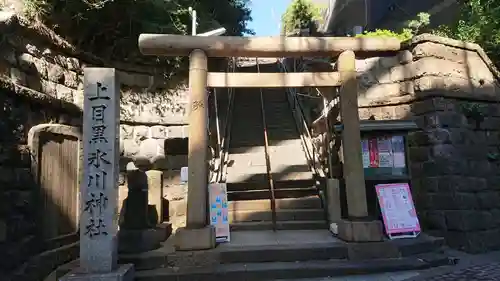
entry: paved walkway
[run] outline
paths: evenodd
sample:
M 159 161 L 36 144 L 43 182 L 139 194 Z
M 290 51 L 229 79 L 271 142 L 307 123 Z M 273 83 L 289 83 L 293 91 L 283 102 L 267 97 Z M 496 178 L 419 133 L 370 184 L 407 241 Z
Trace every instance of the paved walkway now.
M 420 272 L 417 277 L 407 279 L 404 281 L 434 281 L 441 280 L 446 281 L 450 280 L 459 281 L 463 280 L 470 281 L 487 281 L 500 280 L 500 251 L 496 252 L 491 252 L 486 254 L 474 255 L 470 255 L 458 252 L 454 252 L 456 257 L 460 259 L 457 265 L 453 266 L 449 266 L 431 269 Z
M 500 280 L 500 262 L 495 262 L 491 263 L 471 266 L 467 268 L 462 269 L 453 271 L 447 273 L 416 279 L 423 281 L 474 281 L 489 281 Z
M 399 272 L 382 274 L 358 276 L 303 279 L 292 280 L 295 281 L 463 281 L 500 281 L 500 251 L 477 255 L 471 255 L 455 251 L 450 251 L 450 256 L 459 258 L 458 264 L 453 266 L 446 266 L 419 271 Z

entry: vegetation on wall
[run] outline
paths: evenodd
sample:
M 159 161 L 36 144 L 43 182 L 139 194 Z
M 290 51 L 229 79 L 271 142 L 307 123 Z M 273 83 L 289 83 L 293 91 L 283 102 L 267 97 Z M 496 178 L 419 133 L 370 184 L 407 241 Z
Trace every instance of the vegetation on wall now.
M 436 34 L 449 37 L 455 39 L 479 44 L 485 51 L 488 55 L 498 66 L 500 61 L 500 0 L 461 0 L 460 15 L 456 22 L 447 26 L 441 26 L 433 32 Z
M 480 45 L 497 66 L 500 66 L 500 0 L 459 0 L 460 9 L 460 13 L 456 21 L 448 25 L 443 25 L 431 30 L 428 27 L 430 23 L 430 15 L 426 13 L 420 13 L 415 20 L 409 21 L 404 29 L 396 32 L 389 30 L 380 30 L 370 31 L 358 36 L 395 37 L 404 41 L 419 33 L 426 32 L 463 41 L 476 43 Z
M 309 0 L 293 0 L 291 4 L 287 8 L 281 19 L 282 30 L 286 32 L 291 32 L 298 29 L 314 28 L 315 22 L 322 20 L 321 15 L 321 11 L 322 7 L 315 5 Z
M 405 26 L 401 30 L 397 32 L 385 29 L 377 29 L 374 31 L 368 31 L 361 34 L 357 35 L 357 37 L 392 37 L 400 39 L 401 41 L 405 41 L 410 39 L 414 36 L 423 32 L 430 23 L 430 15 L 427 13 L 419 13 L 416 18 L 407 22 Z
M 40 21 L 73 44 L 77 48 L 92 53 L 100 57 L 111 60 L 123 60 L 133 62 L 139 58 L 142 61 L 148 60 L 165 65 L 167 73 L 174 75 L 186 70 L 185 63 L 179 58 L 166 58 L 144 57 L 140 55 L 138 48 L 138 36 L 142 33 L 190 34 L 191 26 L 191 20 L 188 8 L 192 7 L 197 11 L 198 21 L 197 29 L 200 33 L 216 28 L 225 27 L 228 35 L 240 35 L 253 33 L 247 28 L 247 24 L 251 19 L 249 5 L 249 0 L 140 0 L 73 0 L 69 1 L 55 0 L 24 0 L 26 16 L 32 20 Z

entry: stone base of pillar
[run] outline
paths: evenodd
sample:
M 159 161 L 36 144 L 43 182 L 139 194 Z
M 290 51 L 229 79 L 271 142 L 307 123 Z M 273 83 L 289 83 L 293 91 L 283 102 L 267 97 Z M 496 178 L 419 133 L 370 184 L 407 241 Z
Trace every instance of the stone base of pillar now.
M 138 253 L 150 251 L 158 248 L 161 246 L 161 242 L 165 241 L 172 233 L 172 227 L 170 223 L 161 223 L 156 228 L 144 229 L 120 229 L 118 236 L 118 251 L 121 253 Z
M 341 220 L 338 224 L 338 237 L 343 240 L 349 242 L 379 242 L 384 240 L 383 232 L 383 227 L 382 222 L 378 220 L 364 221 L 359 221 Z
M 203 228 L 197 229 L 180 228 L 176 231 L 175 238 L 175 246 L 176 250 L 180 251 L 203 250 L 211 249 L 215 248 L 216 244 L 216 237 L 215 228 L 210 225 Z
M 59 281 L 93 281 L 97 280 L 102 281 L 133 281 L 135 277 L 135 273 L 134 266 L 131 264 L 118 265 L 120 266 L 114 271 L 105 273 L 86 273 L 78 272 L 78 268 L 59 279 Z

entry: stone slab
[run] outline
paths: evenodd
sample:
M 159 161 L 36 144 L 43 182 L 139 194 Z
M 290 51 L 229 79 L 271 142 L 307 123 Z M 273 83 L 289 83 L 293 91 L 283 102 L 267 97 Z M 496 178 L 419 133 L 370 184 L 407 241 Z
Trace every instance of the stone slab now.
M 376 242 L 383 241 L 383 229 L 382 222 L 378 220 L 366 221 L 357 221 L 341 220 L 338 224 L 338 237 L 343 240 L 349 242 Z
M 155 218 L 157 218 L 155 224 L 163 222 L 163 213 L 164 215 L 163 206 L 163 172 L 156 170 L 150 170 L 146 172 L 148 184 L 148 205 L 155 207 L 151 211 L 155 210 L 156 214 Z M 151 218 L 151 214 L 147 215 Z
M 110 272 L 102 273 L 83 273 L 79 272 L 79 269 L 73 271 L 69 273 L 63 277 L 58 280 L 61 281 L 133 281 L 135 276 L 135 272 L 133 264 L 124 264 L 126 265 L 121 265 L 115 270 Z
M 201 250 L 213 249 L 216 245 L 216 237 L 215 228 L 210 225 L 203 228 L 196 229 L 180 228 L 177 231 L 175 237 L 175 246 L 176 250 L 182 251 Z
M 398 258 L 402 256 L 397 246 L 393 244 L 388 241 L 383 242 L 356 243 L 346 243 L 347 247 L 347 251 L 349 260 L 358 261 L 362 260 L 379 259 Z
M 149 229 L 141 229 L 137 230 L 121 229 L 118 235 L 119 239 L 118 250 L 121 253 L 137 253 L 149 251 L 159 248 L 161 246 L 161 242 L 165 241 L 170 235 L 172 231 L 171 223 L 161 223 L 158 227 Z

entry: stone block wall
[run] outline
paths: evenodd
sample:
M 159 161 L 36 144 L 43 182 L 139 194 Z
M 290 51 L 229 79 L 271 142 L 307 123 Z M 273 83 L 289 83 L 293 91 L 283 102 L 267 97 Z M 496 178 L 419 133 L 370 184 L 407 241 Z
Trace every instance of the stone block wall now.
M 40 27 L 34 28 L 28 25 L 13 13 L 0 11 L 0 30 L 3 35 L 0 45 L 0 78 L 15 84 L 17 88 L 31 89 L 39 98 L 68 103 L 81 109 L 83 104 L 83 68 L 88 67 L 112 67 L 118 70 L 119 80 L 121 84 L 120 140 L 122 174 L 120 178 L 121 190 L 121 201 L 126 197 L 127 191 L 124 172 L 128 161 L 147 162 L 149 168 L 165 171 L 165 174 L 180 173 L 180 168 L 187 165 L 187 150 L 179 147 L 178 143 L 187 144 L 187 115 L 186 106 L 188 102 L 186 87 L 173 90 L 168 88 L 160 66 L 137 63 L 111 62 L 77 50 L 56 35 Z M 67 123 L 76 126 L 81 126 L 81 120 L 68 118 Z M 168 188 L 173 182 L 166 177 L 165 182 Z M 169 189 L 164 188 L 165 195 L 170 198 Z
M 415 38 L 405 46 L 405 50 L 388 57 L 361 59 L 357 61 L 358 77 L 361 85 L 359 102 L 361 119 L 385 120 L 390 119 L 413 119 L 420 129 L 409 134 L 409 143 L 412 179 L 412 189 L 416 206 L 424 231 L 445 237 L 448 245 L 458 249 L 475 252 L 500 249 L 500 240 L 496 239 L 500 234 L 500 89 L 497 71 L 479 46 L 428 35 L 422 35 Z
M 31 157 L 27 141 L 29 129 L 36 125 L 45 123 L 64 124 L 70 125 L 81 122 L 79 109 L 75 106 L 55 99 L 49 98 L 34 91 L 16 85 L 0 78 L 0 211 L 0 251 L 3 256 L 0 260 L 0 275 L 5 276 L 4 272 L 11 270 L 16 266 L 22 263 L 32 255 L 37 254 L 44 246 L 38 240 L 36 225 L 38 193 L 39 188 L 34 183 L 31 172 Z

